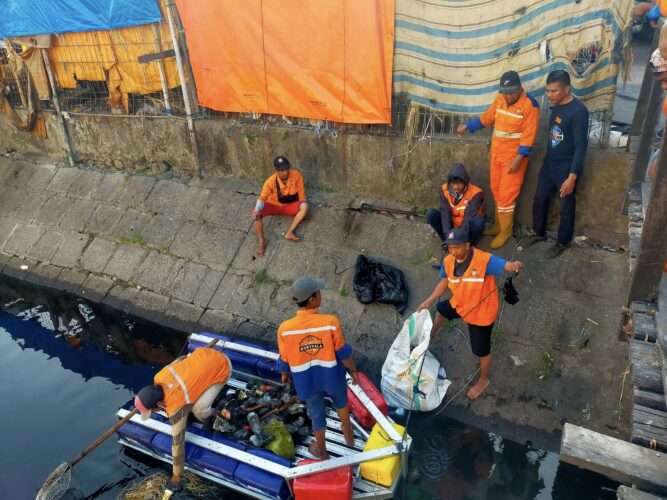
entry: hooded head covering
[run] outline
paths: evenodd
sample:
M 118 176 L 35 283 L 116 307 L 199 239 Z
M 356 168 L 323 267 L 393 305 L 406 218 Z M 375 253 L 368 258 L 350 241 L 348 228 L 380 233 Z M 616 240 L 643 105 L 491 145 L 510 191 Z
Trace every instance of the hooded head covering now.
M 454 163 L 450 170 L 447 178 L 448 190 L 451 196 L 458 202 L 462 196 L 467 190 L 468 185 L 470 181 L 469 175 L 465 167 L 462 163 Z M 455 179 L 461 179 L 465 184 L 465 188 L 460 194 L 455 192 L 450 186 L 451 182 Z

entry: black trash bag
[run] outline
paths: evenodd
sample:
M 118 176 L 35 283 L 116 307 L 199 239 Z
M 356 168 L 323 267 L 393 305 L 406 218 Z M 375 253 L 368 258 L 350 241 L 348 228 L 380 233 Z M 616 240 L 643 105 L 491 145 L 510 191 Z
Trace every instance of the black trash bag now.
M 408 291 L 403 272 L 394 267 L 363 255 L 358 255 L 355 265 L 355 272 L 353 280 L 353 287 L 357 299 L 364 304 L 376 301 L 381 303 L 394 305 L 401 314 L 406 310 L 408 299 Z

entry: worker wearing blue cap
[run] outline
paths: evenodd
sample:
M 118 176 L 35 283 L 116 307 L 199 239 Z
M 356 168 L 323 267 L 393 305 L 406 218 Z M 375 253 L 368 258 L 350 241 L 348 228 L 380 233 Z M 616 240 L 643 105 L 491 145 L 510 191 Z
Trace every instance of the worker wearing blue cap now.
M 510 262 L 494 255 L 470 246 L 468 232 L 460 227 L 449 230 L 446 240 L 448 254 L 443 261 L 440 273 L 440 279 L 433 292 L 423 303 L 418 306 L 417 311 L 427 309 L 443 295 L 447 289 L 451 290 L 452 298 L 436 303 L 437 311 L 430 337 L 435 336 L 447 320 L 461 318 L 467 323 L 470 337 L 471 350 L 480 360 L 480 375 L 478 381 L 470 389 L 467 394 L 470 399 L 477 399 L 489 385 L 489 373 L 492 360 L 491 347 L 491 333 L 499 311 L 499 296 L 494 276 L 499 276 L 506 272 L 518 272 L 525 266 L 519 261 Z

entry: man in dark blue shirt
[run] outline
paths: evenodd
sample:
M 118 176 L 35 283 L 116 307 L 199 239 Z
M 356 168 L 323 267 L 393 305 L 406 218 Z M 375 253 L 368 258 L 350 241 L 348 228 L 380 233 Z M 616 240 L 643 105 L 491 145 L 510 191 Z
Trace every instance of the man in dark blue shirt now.
M 546 221 L 551 194 L 556 190 L 560 195 L 560 221 L 556 243 L 548 252 L 549 259 L 557 257 L 569 246 L 573 238 L 575 218 L 575 192 L 577 180 L 582 173 L 585 154 L 588 142 L 588 129 L 589 113 L 586 107 L 571 94 L 570 76 L 566 71 L 558 70 L 549 73 L 546 83 L 547 96 L 553 107 L 549 122 L 549 139 L 547 150 L 539 176 L 533 204 L 533 234 L 527 243 L 531 244 L 546 239 Z

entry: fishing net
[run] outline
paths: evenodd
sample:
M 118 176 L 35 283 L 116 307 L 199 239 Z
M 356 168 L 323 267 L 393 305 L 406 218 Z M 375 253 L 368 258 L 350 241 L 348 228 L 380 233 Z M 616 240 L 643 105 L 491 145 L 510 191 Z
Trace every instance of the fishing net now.
M 58 500 L 66 491 L 68 489 L 71 477 L 71 467 L 69 463 L 65 462 L 58 466 L 48 477 L 36 495 L 36 500 Z

